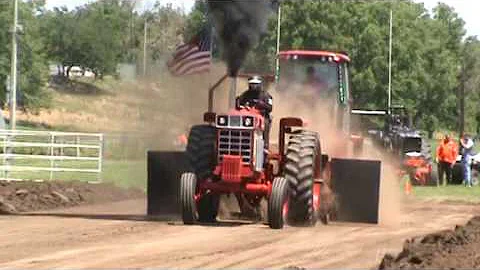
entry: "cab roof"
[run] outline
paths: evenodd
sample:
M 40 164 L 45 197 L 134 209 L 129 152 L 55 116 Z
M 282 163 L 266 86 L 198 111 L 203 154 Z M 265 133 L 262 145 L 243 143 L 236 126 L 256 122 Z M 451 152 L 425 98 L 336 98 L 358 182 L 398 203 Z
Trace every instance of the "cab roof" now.
M 349 62 L 351 61 L 349 57 L 344 53 L 325 51 L 300 50 L 289 50 L 285 51 L 282 51 L 279 53 L 280 57 L 286 57 L 295 55 L 300 56 L 316 56 L 320 57 L 324 56 L 329 57 L 333 57 L 335 61 L 344 62 Z

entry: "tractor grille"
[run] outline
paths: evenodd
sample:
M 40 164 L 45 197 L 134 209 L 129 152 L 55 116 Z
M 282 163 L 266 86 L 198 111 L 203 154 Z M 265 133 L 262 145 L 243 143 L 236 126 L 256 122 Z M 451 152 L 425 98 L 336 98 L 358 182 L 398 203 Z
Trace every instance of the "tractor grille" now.
M 218 145 L 218 158 L 220 163 L 223 159 L 223 155 L 233 155 L 242 156 L 242 163 L 250 163 L 252 156 L 252 132 L 248 130 L 219 130 Z

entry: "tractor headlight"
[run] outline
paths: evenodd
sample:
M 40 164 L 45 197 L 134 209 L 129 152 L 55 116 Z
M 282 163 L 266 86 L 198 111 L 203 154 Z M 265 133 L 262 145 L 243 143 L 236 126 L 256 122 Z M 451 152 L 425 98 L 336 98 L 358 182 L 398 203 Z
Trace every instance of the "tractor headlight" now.
M 220 126 L 228 126 L 228 116 L 222 115 L 221 115 L 217 117 L 217 125 Z
M 243 119 L 243 126 L 246 127 L 253 127 L 254 123 L 254 117 L 252 116 L 244 116 Z

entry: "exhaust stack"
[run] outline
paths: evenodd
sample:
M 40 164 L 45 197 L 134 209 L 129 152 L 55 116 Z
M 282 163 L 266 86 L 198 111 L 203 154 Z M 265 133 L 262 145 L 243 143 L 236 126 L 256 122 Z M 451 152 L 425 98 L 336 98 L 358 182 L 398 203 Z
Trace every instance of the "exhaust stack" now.
M 229 100 L 229 109 L 231 109 L 235 108 L 236 94 L 237 81 L 237 77 L 235 76 L 231 76 L 230 79 L 230 83 Z

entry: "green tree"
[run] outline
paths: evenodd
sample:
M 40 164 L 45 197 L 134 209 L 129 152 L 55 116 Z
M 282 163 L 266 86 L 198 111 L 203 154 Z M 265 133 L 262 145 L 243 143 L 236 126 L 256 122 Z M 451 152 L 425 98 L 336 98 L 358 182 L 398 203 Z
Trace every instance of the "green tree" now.
M 418 127 L 433 130 L 439 125 L 454 129 L 456 121 L 456 89 L 458 85 L 458 70 L 460 50 L 465 32 L 463 20 L 448 6 L 440 4 L 430 16 L 423 5 L 406 0 L 392 2 L 371 0 L 358 2 L 340 1 L 325 1 L 287 0 L 282 2 L 281 50 L 300 49 L 347 51 L 351 57 L 352 89 L 356 108 L 384 109 L 387 105 L 388 69 L 389 15 L 390 9 L 394 10 L 392 80 L 393 104 L 404 104 L 412 115 Z M 269 25 L 269 33 L 249 56 L 245 68 L 272 71 L 275 57 L 276 24 L 273 18 Z
M 173 52 L 178 44 L 182 42 L 184 26 L 186 17 L 183 10 L 179 8 L 174 9 L 170 3 L 165 6 L 161 6 L 158 1 L 153 10 L 148 12 L 141 17 L 141 22 L 142 26 L 146 19 L 148 26 L 148 50 L 150 54 L 150 59 L 155 61 L 160 59 L 166 55 L 170 56 L 171 52 Z
M 196 1 L 190 13 L 186 19 L 183 36 L 184 34 L 185 42 L 192 38 L 196 35 L 204 28 L 209 24 L 208 8 L 207 4 L 205 0 Z
M 64 73 L 65 77 L 72 66 L 78 66 L 91 69 L 96 75 L 113 74 L 120 61 L 131 61 L 134 57 L 137 48 L 131 48 L 138 45 L 136 38 L 132 33 L 132 17 L 136 16 L 133 12 L 134 6 L 130 0 L 106 0 L 91 3 L 69 11 L 65 8 L 58 8 L 44 15 L 42 31 L 46 38 L 47 50 L 50 59 L 61 63 L 61 67 L 67 67 Z
M 474 131 L 478 133 L 480 132 L 479 128 L 480 124 L 480 109 L 478 105 L 480 101 L 480 41 L 475 37 L 469 37 L 464 41 L 462 62 L 463 68 L 463 73 L 461 77 L 464 81 L 465 103 L 465 128 L 468 133 Z

